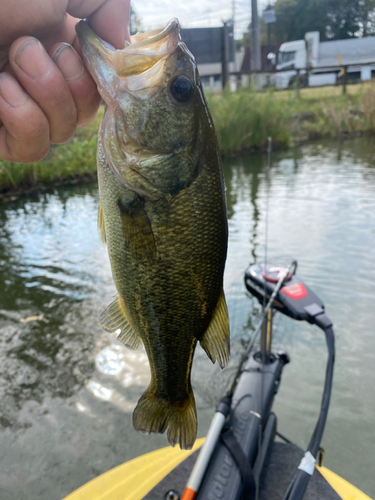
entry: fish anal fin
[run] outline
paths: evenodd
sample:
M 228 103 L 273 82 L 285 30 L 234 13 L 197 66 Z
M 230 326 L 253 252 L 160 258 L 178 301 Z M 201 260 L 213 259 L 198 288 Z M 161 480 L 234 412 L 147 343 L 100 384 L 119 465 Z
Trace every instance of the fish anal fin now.
M 124 203 L 120 197 L 118 204 L 120 210 L 122 226 L 123 226 L 125 238 L 125 243 L 133 257 L 139 261 L 146 264 L 152 264 L 155 258 L 156 252 L 154 237 L 150 221 L 144 207 L 144 200 L 140 199 L 137 197 L 130 203 Z
M 211 321 L 200 342 L 200 344 L 214 364 L 217 359 L 221 368 L 227 365 L 230 355 L 230 340 L 229 317 L 223 288 L 222 290 L 218 302 L 212 317 Z
M 116 296 L 115 300 L 99 315 L 99 325 L 103 327 L 107 331 L 114 334 L 119 328 L 121 331 L 116 338 L 131 349 L 136 350 L 142 348 L 142 341 L 130 324 L 127 318 L 119 296 Z
M 104 217 L 102 205 L 100 199 L 99 202 L 97 223 L 97 225 L 99 234 L 99 238 L 102 243 L 106 244 L 106 235 L 104 223 Z
M 163 433 L 168 429 L 167 435 L 169 443 L 174 447 L 178 442 L 181 449 L 191 449 L 196 439 L 197 431 L 197 423 L 196 410 L 193 392 L 191 389 L 188 397 L 185 401 L 176 403 L 162 399 L 154 395 L 149 387 L 138 402 L 133 414 L 133 425 L 136 430 L 146 433 Z

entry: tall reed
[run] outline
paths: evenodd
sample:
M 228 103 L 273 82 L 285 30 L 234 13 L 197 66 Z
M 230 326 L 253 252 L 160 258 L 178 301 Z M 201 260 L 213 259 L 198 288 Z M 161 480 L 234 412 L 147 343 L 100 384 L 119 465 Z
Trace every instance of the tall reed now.
M 261 95 L 252 89 L 245 89 L 232 93 L 226 90 L 221 95 L 212 95 L 208 94 L 207 99 L 215 126 L 221 150 L 224 155 L 231 155 L 240 150 L 260 148 L 265 147 L 268 137 L 271 136 L 276 144 L 287 146 L 290 139 L 290 135 L 288 123 L 288 116 L 285 110 L 286 104 L 282 99 L 278 99 L 275 93 L 271 91 Z

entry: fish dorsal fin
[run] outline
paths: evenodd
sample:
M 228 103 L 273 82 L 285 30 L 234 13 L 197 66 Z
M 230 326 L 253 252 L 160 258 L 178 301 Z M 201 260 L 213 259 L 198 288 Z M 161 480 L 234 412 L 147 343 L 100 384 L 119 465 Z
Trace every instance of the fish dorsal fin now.
M 121 331 L 116 338 L 131 349 L 136 350 L 142 348 L 142 341 L 130 324 L 127 318 L 119 296 L 116 296 L 115 300 L 99 315 L 99 325 L 103 327 L 107 331 L 114 334 L 119 328 Z
M 227 307 L 223 288 L 219 299 L 210 323 L 200 342 L 201 347 L 205 350 L 208 356 L 214 364 L 217 359 L 221 368 L 227 365 L 230 355 L 230 343 L 229 320 Z
M 101 202 L 99 199 L 98 215 L 97 224 L 99 235 L 100 241 L 105 244 L 106 244 L 106 236 L 104 222 L 103 208 L 102 207 Z

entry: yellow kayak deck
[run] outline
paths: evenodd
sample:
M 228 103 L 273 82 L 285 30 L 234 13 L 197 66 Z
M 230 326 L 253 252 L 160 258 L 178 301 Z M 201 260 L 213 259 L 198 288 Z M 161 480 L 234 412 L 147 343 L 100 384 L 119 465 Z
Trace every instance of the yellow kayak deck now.
M 68 496 L 63 500 L 138 500 L 142 498 L 169 473 L 189 456 L 197 450 L 203 445 L 205 438 L 197 440 L 192 450 L 184 451 L 177 447 L 173 448 L 169 446 L 143 455 L 114 468 L 89 482 Z
M 94 479 L 67 496 L 64 500 L 141 500 L 147 495 L 169 474 L 200 448 L 204 442 L 204 438 L 197 440 L 192 450 L 182 451 L 178 448 L 167 447 L 151 452 L 120 465 Z M 316 466 L 316 468 L 341 500 L 373 500 L 357 488 L 325 467 Z

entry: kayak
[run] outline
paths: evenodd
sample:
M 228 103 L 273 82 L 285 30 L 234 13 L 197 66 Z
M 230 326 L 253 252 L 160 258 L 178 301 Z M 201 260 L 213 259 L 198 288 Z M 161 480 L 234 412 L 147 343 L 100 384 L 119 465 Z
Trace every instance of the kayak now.
M 329 407 L 334 361 L 334 336 L 332 324 L 326 313 L 323 302 L 311 289 L 296 276 L 297 263 L 293 260 L 289 266 L 278 262 L 270 264 L 255 264 L 246 270 L 244 279 L 247 290 L 256 297 L 263 306 L 262 318 L 244 355 L 230 389 L 219 403 L 206 438 L 198 439 L 191 450 L 168 447 L 148 453 L 125 463 L 97 477 L 66 497 L 65 500 L 253 500 L 372 500 L 366 494 L 324 466 L 324 451 L 320 446 Z M 277 431 L 277 416 L 272 411 L 272 405 L 281 382 L 283 367 L 291 361 L 285 352 L 272 353 L 272 329 L 273 315 L 277 311 L 299 321 L 306 321 L 319 327 L 325 333 L 328 352 L 326 374 L 319 416 L 307 449 L 303 450 Z M 256 338 L 260 334 L 259 350 L 254 349 Z
M 92 480 L 69 495 L 63 500 L 118 500 L 165 499 L 169 491 L 176 491 L 176 483 L 182 483 L 184 488 L 188 476 L 181 466 L 190 458 L 190 461 L 201 447 L 206 439 L 202 438 L 197 440 L 192 450 L 186 451 L 178 448 L 166 447 L 146 454 L 120 465 Z M 325 467 L 316 465 L 315 474 L 319 477 L 313 476 L 314 482 L 310 483 L 313 490 L 317 490 L 323 484 L 326 490 L 335 494 L 332 498 L 347 500 L 371 500 L 371 498 L 347 481 Z M 188 472 L 192 467 L 191 463 L 186 463 Z M 163 495 L 157 496 L 158 490 L 162 490 Z

